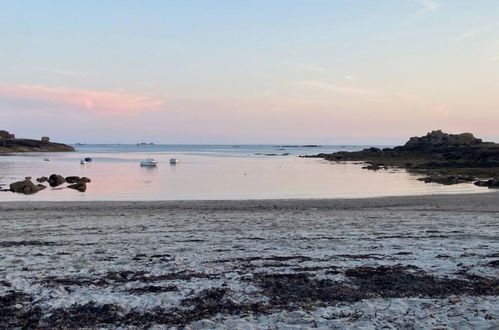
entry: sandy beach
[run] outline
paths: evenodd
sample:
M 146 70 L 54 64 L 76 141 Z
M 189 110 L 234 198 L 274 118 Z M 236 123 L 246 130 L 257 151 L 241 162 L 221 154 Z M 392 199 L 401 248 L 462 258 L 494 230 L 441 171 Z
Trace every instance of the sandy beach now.
M 499 327 L 499 192 L 467 195 L 450 195 L 361 199 L 313 200 L 121 202 L 0 202 L 0 328 L 98 327 L 113 328 L 121 327 L 261 329 L 320 328 L 463 328 L 493 329 Z

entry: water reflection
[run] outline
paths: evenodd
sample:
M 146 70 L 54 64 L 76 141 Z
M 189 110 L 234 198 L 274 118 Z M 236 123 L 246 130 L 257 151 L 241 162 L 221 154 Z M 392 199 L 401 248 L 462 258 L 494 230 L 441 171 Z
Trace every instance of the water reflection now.
M 362 169 L 362 165 L 351 163 L 334 163 L 319 159 L 291 157 L 219 157 L 179 154 L 142 154 L 101 153 L 97 155 L 86 153 L 94 161 L 80 166 L 78 154 L 58 154 L 49 162 L 44 162 L 42 157 L 0 157 L 0 183 L 7 184 L 27 176 L 37 177 L 48 176 L 53 173 L 69 176 L 73 175 L 90 177 L 92 181 L 84 194 L 65 188 L 60 190 L 46 189 L 34 195 L 29 196 L 7 193 L 0 193 L 0 200 L 141 200 L 210 199 L 281 198 L 336 198 L 471 192 L 483 192 L 488 190 L 468 184 L 448 186 L 423 183 L 417 180 L 418 176 L 402 170 L 394 170 L 370 171 Z M 140 160 L 149 157 L 158 160 L 158 167 L 140 167 Z M 182 156 L 182 162 L 178 164 L 170 164 L 170 158 Z

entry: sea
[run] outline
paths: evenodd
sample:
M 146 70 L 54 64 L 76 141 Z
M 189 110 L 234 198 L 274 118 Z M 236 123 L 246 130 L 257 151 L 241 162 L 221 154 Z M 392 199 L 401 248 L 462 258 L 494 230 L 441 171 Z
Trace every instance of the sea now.
M 6 189 L 10 183 L 29 177 L 34 178 L 56 174 L 67 176 L 85 176 L 92 180 L 85 193 L 64 187 L 48 188 L 32 195 L 16 194 L 9 192 L 0 192 L 0 201 L 80 201 L 185 200 L 269 199 L 358 198 L 392 196 L 484 192 L 488 190 L 469 184 L 447 186 L 431 183 L 427 184 L 417 180 L 420 176 L 398 169 L 371 171 L 362 168 L 364 164 L 357 162 L 332 162 L 317 158 L 303 158 L 298 156 L 341 151 L 353 151 L 372 146 L 349 145 L 302 146 L 298 145 L 170 145 L 84 144 L 75 146 L 76 152 L 48 153 L 24 153 L 0 156 L 0 188 Z M 142 167 L 139 162 L 152 157 L 158 162 L 156 167 Z M 80 164 L 80 159 L 91 156 L 92 162 Z M 170 164 L 171 157 L 179 161 L 175 164 Z

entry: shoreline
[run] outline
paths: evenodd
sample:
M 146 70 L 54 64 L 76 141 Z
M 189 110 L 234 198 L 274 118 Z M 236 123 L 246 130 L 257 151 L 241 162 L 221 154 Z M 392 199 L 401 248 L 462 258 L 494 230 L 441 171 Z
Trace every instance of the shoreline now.
M 413 206 L 420 206 L 425 204 L 429 207 L 438 202 L 437 210 L 445 206 L 447 210 L 462 210 L 473 207 L 481 199 L 481 210 L 469 210 L 469 212 L 478 212 L 482 211 L 499 212 L 499 190 L 473 193 L 433 194 L 350 198 L 294 198 L 272 199 L 225 199 L 173 200 L 99 200 L 77 201 L 73 200 L 63 201 L 42 200 L 24 201 L 0 201 L 0 209 L 6 208 L 23 209 L 35 206 L 40 209 L 49 208 L 71 208 L 76 206 L 95 207 L 118 207 L 126 209 L 139 208 L 149 206 L 157 208 L 176 209 L 223 210 L 242 210 L 255 208 L 261 210 L 286 209 L 290 210 L 311 208 L 318 209 L 356 209 L 384 207 Z

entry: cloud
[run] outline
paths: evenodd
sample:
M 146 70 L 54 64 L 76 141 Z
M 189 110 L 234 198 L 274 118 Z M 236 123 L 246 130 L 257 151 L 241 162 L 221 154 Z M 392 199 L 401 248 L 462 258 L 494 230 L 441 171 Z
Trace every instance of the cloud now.
M 417 12 L 415 13 L 418 15 L 426 13 L 431 12 L 437 11 L 441 6 L 440 4 L 435 1 L 431 0 L 412 0 L 417 3 L 421 6 L 421 9 Z
M 463 41 L 469 39 L 470 39 L 479 35 L 487 32 L 498 26 L 499 26 L 499 21 L 495 23 L 489 24 L 478 27 L 476 27 L 467 31 L 456 37 L 456 41 Z
M 354 75 L 348 75 L 344 78 L 347 80 L 351 80 L 351 81 L 360 79 L 356 76 Z
M 320 81 L 302 81 L 301 84 L 308 87 L 312 87 L 330 91 L 341 94 L 350 95 L 357 95 L 375 97 L 379 96 L 378 94 L 372 91 L 363 89 L 352 88 L 338 85 L 324 82 Z
M 51 87 L 40 85 L 0 85 L 0 98 L 35 103 L 61 105 L 65 106 L 107 115 L 119 115 L 126 116 L 138 114 L 144 112 L 154 111 L 159 109 L 164 105 L 164 101 L 137 94 L 120 91 L 100 91 L 81 89 L 73 89 L 62 87 Z

